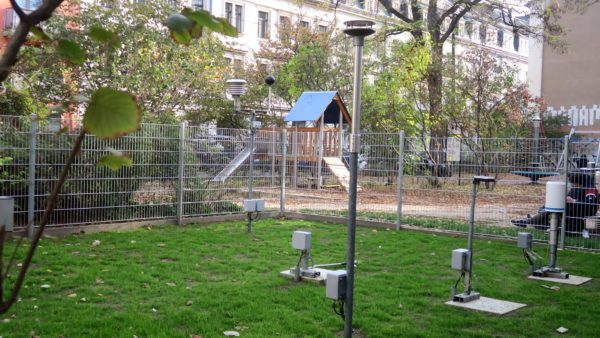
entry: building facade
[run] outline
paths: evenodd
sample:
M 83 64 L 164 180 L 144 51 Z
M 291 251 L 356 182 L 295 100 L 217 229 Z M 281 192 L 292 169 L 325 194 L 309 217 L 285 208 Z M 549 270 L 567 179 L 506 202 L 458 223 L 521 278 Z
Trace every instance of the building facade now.
M 254 62 L 256 52 L 265 44 L 281 38 L 279 27 L 304 27 L 319 31 L 340 30 L 344 29 L 344 22 L 350 20 L 371 20 L 376 22 L 376 29 L 381 30 L 389 23 L 395 20 L 377 0 L 190 0 L 171 0 L 174 6 L 187 6 L 197 10 L 206 10 L 217 16 L 226 18 L 238 31 L 238 37 L 221 37 L 226 46 L 225 56 L 232 65 L 242 65 L 246 63 Z M 452 39 L 448 39 L 444 46 L 445 54 L 454 50 L 459 61 L 461 55 L 474 47 L 487 49 L 491 54 L 515 68 L 521 81 L 526 81 L 528 70 L 528 38 L 512 32 L 511 28 L 488 22 L 481 22 L 474 13 L 464 17 L 459 23 L 458 28 Z M 12 9 L 9 0 L 0 0 L 0 26 L 2 30 L 0 48 L 7 43 L 11 33 L 18 23 L 18 18 Z M 42 0 L 16 0 L 25 10 L 34 10 Z M 396 0 L 395 8 L 408 14 L 409 0 Z M 409 35 L 407 33 L 391 37 L 393 39 L 408 39 Z M 149 3 L 153 0 L 123 0 L 139 3 Z M 450 7 L 452 2 L 441 3 L 439 8 Z M 104 1 L 102 0 L 83 0 L 87 1 Z M 266 66 L 270 60 L 265 60 Z M 447 25 L 451 18 L 447 18 Z
M 379 29 L 393 19 L 376 0 L 273 0 L 269 1 L 253 0 L 173 0 L 173 4 L 206 10 L 214 15 L 227 18 L 238 30 L 239 36 L 235 38 L 223 38 L 228 48 L 226 57 L 234 63 L 244 63 L 253 59 L 253 53 L 259 50 L 262 43 L 279 38 L 279 27 L 286 24 L 293 27 L 298 25 L 323 31 L 330 29 L 342 29 L 345 21 L 358 19 L 375 21 Z M 459 24 L 459 28 L 455 36 L 455 50 L 458 55 L 475 46 L 479 46 L 489 50 L 498 58 L 518 68 L 519 78 L 523 80 L 527 78 L 529 49 L 527 38 L 511 32 L 510 28 L 480 22 L 474 15 L 465 17 Z M 2 31 L 2 40 L 0 46 L 5 45 L 12 31 L 19 21 L 8 0 L 0 0 L 0 27 Z M 19 0 L 17 1 L 25 10 L 34 10 L 43 0 Z M 408 11 L 408 0 L 396 0 L 396 7 L 401 11 Z M 449 40 L 444 50 L 449 53 L 452 48 Z M 133 0 L 131 1 L 148 3 L 153 0 Z M 400 35 L 398 39 L 407 38 Z M 446 6 L 452 6 L 449 1 Z
M 376 22 L 376 29 L 380 29 L 394 19 L 377 0 L 356 1 L 350 0 L 306 0 L 302 1 L 294 0 L 263 1 L 257 0 L 198 0 L 201 8 L 211 11 L 214 15 L 227 18 L 238 30 L 239 34 L 238 38 L 225 38 L 228 48 L 227 57 L 234 63 L 244 63 L 253 59 L 253 53 L 261 49 L 261 42 L 267 42 L 271 39 L 278 39 L 278 27 L 290 23 L 296 27 L 302 26 L 325 31 L 329 29 L 341 30 L 347 20 L 371 20 Z M 461 20 L 455 38 L 455 53 L 459 56 L 471 48 L 478 47 L 487 49 L 497 58 L 516 68 L 520 80 L 524 82 L 527 80 L 529 50 L 527 37 L 512 32 L 510 27 L 480 22 L 474 14 Z M 408 0 L 396 0 L 396 8 L 408 11 Z M 453 47 L 450 38 L 444 46 L 445 53 L 450 53 Z M 408 34 L 393 37 L 395 39 L 407 39 Z M 448 1 L 447 6 L 452 6 Z
M 596 4 L 591 6 L 584 13 L 567 13 L 561 19 L 561 23 L 565 26 L 566 32 L 565 40 L 567 44 L 567 48 L 565 52 L 558 51 L 539 41 L 532 41 L 532 48 L 530 56 L 530 75 L 529 79 L 530 87 L 533 93 L 544 98 L 548 106 L 548 113 L 552 116 L 562 115 L 569 117 L 569 125 L 565 126 L 567 130 L 573 128 L 579 133 L 588 134 L 600 133 L 600 63 L 598 63 L 598 56 L 600 52 L 600 39 L 596 36 L 597 30 L 597 22 L 600 18 L 600 5 Z

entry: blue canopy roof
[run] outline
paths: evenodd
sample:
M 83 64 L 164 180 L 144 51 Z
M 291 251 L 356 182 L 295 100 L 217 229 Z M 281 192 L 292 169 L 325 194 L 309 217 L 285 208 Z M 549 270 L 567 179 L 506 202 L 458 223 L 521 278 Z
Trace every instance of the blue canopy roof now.
M 286 122 L 315 121 L 319 120 L 324 113 L 324 123 L 339 123 L 340 118 L 339 116 L 341 111 L 343 118 L 343 123 L 351 123 L 350 117 L 344 104 L 339 94 L 335 91 L 328 91 L 324 92 L 303 92 L 284 120 Z

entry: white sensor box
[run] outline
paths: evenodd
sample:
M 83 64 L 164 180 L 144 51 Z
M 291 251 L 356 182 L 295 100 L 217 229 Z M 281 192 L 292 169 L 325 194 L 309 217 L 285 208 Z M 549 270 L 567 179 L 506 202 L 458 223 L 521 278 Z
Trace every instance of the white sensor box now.
M 13 197 L 0 196 L 0 225 L 4 225 L 6 231 L 13 231 L 14 219 L 14 201 Z
M 452 251 L 452 261 L 451 265 L 452 269 L 464 271 L 468 271 L 469 259 L 469 253 L 467 249 L 456 249 Z
M 311 246 L 311 234 L 310 232 L 302 231 L 294 231 L 292 237 L 292 244 L 293 248 L 300 250 L 309 250 Z
M 260 212 L 264 211 L 265 207 L 265 203 L 264 199 L 247 199 L 243 201 L 243 208 L 244 212 Z
M 326 284 L 326 297 L 333 300 L 338 300 L 345 299 L 346 292 L 346 288 L 347 274 L 345 270 L 337 270 L 328 272 L 327 271 Z
M 518 239 L 517 244 L 519 248 L 524 249 L 531 249 L 532 247 L 532 235 L 531 233 L 523 232 L 519 232 L 518 235 Z

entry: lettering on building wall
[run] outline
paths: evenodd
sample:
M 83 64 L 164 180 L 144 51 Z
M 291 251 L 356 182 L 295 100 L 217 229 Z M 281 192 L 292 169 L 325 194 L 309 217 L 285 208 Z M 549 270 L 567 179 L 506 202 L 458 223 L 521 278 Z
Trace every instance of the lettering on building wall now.
M 574 105 L 567 108 L 560 106 L 559 110 L 554 107 L 548 107 L 547 111 L 549 115 L 553 117 L 559 116 L 567 116 L 569 120 L 569 127 L 587 127 L 600 126 L 600 105 L 593 105 L 589 108 L 585 105 L 579 107 Z

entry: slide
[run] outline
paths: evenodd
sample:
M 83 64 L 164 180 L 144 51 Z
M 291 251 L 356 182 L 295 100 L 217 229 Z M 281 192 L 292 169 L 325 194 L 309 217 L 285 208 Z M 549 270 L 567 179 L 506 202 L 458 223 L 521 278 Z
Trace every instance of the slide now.
M 242 150 L 223 170 L 212 179 L 212 181 L 220 182 L 224 182 L 237 168 L 249 158 L 251 151 L 249 147 Z M 251 150 L 253 151 L 257 148 L 255 148 Z
M 339 157 L 324 157 L 323 159 L 329 169 L 336 178 L 338 182 L 341 184 L 348 193 L 349 186 L 350 174 L 348 170 L 342 161 Z M 361 191 L 360 186 L 357 186 L 357 191 Z

